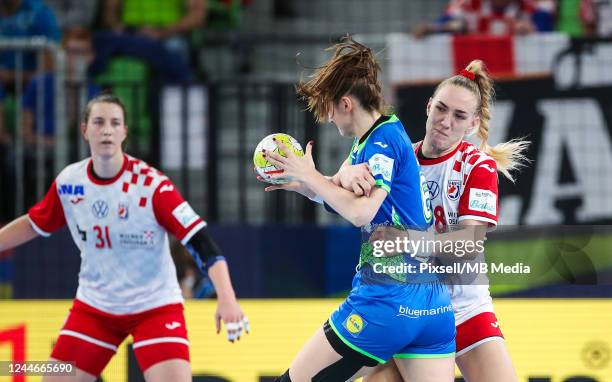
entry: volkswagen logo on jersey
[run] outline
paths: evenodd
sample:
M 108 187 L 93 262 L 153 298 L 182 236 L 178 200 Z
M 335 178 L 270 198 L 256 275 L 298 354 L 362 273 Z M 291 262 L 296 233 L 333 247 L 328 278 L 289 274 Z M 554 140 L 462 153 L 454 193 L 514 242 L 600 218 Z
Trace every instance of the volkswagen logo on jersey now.
M 109 210 L 108 204 L 104 201 L 100 200 L 98 200 L 93 204 L 92 209 L 92 211 L 94 215 L 95 216 L 100 219 L 101 219 L 105 218 L 108 214 Z
M 118 208 L 118 215 L 119 219 L 123 220 L 127 220 L 129 216 L 129 214 L 128 205 L 124 203 L 119 203 Z
M 458 199 L 460 195 L 460 191 L 461 181 L 459 180 L 450 180 L 448 181 L 447 190 L 447 195 L 449 199 L 454 201 Z
M 435 199 L 439 194 L 440 190 L 440 188 L 437 182 L 433 181 L 427 181 L 426 183 L 429 190 L 431 199 Z

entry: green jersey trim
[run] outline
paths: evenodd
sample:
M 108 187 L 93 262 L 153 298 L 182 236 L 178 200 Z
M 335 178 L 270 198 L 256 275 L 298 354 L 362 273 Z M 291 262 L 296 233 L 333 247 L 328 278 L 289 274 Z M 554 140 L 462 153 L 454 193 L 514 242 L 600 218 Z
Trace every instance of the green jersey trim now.
M 388 193 L 392 192 L 391 191 L 391 188 L 387 185 L 385 184 L 383 180 L 379 179 L 375 181 L 375 185 L 380 187 L 380 188 L 384 190 Z
M 367 352 L 359 348 L 351 343 L 341 335 L 335 326 L 332 319 L 330 317 L 329 321 L 328 321 L 331 327 L 337 336 L 348 346 L 359 353 L 375 360 L 382 364 L 386 364 L 386 361 Z
M 383 122 L 377 126 L 372 130 L 370 132 L 364 141 L 360 144 L 359 145 L 359 141 L 356 137 L 353 144 L 353 145 L 349 154 L 349 158 L 350 162 L 352 162 L 350 158 L 353 153 L 357 155 L 362 151 L 365 145 L 368 141 L 373 132 L 380 128 L 380 127 L 390 123 L 394 123 L 399 121 L 398 117 L 394 114 L 392 115 L 391 115 L 389 119 Z
M 451 352 L 453 353 L 439 354 L 413 354 L 409 353 L 405 354 L 396 354 L 393 356 L 394 358 L 405 359 L 433 359 L 448 358 L 453 357 L 455 356 L 455 352 Z

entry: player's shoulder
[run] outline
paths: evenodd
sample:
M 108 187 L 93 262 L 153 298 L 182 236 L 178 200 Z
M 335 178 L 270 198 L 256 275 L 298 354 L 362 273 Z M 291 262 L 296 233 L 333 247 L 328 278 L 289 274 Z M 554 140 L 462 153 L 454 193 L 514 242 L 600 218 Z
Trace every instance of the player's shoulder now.
M 456 158 L 465 166 L 469 168 L 473 168 L 478 166 L 486 162 L 489 163 L 496 168 L 495 161 L 492 157 L 469 142 L 463 141 L 460 145 L 459 149 L 456 154 Z
M 155 177 L 167 177 L 164 173 L 153 166 L 152 166 L 143 160 L 133 157 L 128 155 L 127 157 L 128 163 L 126 167 L 126 171 L 139 175 Z
M 67 165 L 56 177 L 56 182 L 63 182 L 71 180 L 87 179 L 87 167 L 92 158 L 88 158 L 77 162 Z
M 396 150 L 400 150 L 411 147 L 411 143 L 405 130 L 400 120 L 395 115 L 391 115 L 388 120 L 372 131 L 371 135 L 368 140 L 369 144 L 373 147 L 377 146 L 381 149 L 386 149 L 390 148 Z
M 128 155 L 127 157 L 128 163 L 126 167 L 126 171 L 131 177 L 132 183 L 144 186 L 145 187 L 151 187 L 154 189 L 164 181 L 168 180 L 168 177 L 161 171 L 142 160 Z
M 460 148 L 457 153 L 457 157 L 460 162 L 463 169 L 464 178 L 466 179 L 472 175 L 475 170 L 479 169 L 482 171 L 478 171 L 479 177 L 497 177 L 497 165 L 495 161 L 492 157 L 469 142 L 464 141 L 461 144 Z

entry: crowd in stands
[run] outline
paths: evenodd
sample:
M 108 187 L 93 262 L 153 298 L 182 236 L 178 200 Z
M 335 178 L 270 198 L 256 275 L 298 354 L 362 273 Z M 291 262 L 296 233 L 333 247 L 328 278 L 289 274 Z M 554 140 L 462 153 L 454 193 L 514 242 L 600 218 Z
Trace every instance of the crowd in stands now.
M 41 151 L 46 171 L 45 187 L 55 176 L 53 165 L 53 153 L 55 146 L 56 119 L 55 98 L 57 67 L 53 49 L 38 50 L 25 48 L 28 42 L 42 39 L 59 45 L 65 54 L 65 118 L 72 143 L 79 139 L 80 112 L 86 102 L 107 89 L 120 96 L 127 105 L 131 140 L 130 152 L 151 162 L 155 156 L 151 125 L 158 120 L 158 96 L 161 86 L 174 83 L 187 84 L 202 78 L 197 61 L 197 37 L 206 27 L 227 28 L 235 27 L 243 7 L 252 2 L 241 0 L 1 0 L 0 5 L 0 179 L 0 225 L 15 215 L 16 150 L 16 137 L 22 138 L 26 188 L 24 192 L 26 207 L 37 200 L 33 185 L 37 176 L 36 167 Z M 77 145 L 69 144 L 69 160 L 77 160 Z M 1 46 L 3 41 L 15 42 L 21 38 L 22 47 Z
M 66 113 L 70 133 L 76 138 L 80 104 L 108 88 L 128 102 L 128 123 L 133 143 L 151 147 L 151 124 L 158 119 L 158 89 L 169 83 L 188 83 L 206 78 L 198 62 L 200 53 L 198 41 L 205 28 L 235 26 L 241 9 L 251 4 L 253 0 L 2 0 L 0 4 L 0 38 L 42 37 L 60 44 L 66 55 Z M 414 36 L 421 37 L 435 33 L 487 34 L 494 35 L 525 34 L 560 30 L 574 36 L 612 36 L 612 0 L 450 0 L 443 13 L 437 20 L 413 28 Z M 13 171 L 16 121 L 21 121 L 20 131 L 25 143 L 26 157 L 40 139 L 47 150 L 53 148 L 55 127 L 54 91 L 56 87 L 52 55 L 48 52 L 40 65 L 33 51 L 26 51 L 22 54 L 8 48 L 0 48 L 0 167 L 9 172 Z M 21 67 L 19 78 L 15 75 L 17 64 Z M 40 111 L 43 120 L 36 120 Z M 146 158 L 147 153 L 138 152 Z
M 72 136 L 77 137 L 79 104 L 109 88 L 128 102 L 128 124 L 131 128 L 132 144 L 144 143 L 142 147 L 151 147 L 151 124 L 158 119 L 158 90 L 167 83 L 184 83 L 207 78 L 198 62 L 201 57 L 199 39 L 206 28 L 235 26 L 241 9 L 252 4 L 252 0 L 4 0 L 0 4 L 0 38 L 42 37 L 60 44 L 66 54 L 67 72 L 66 103 L 67 119 Z M 612 36 L 612 0 L 450 0 L 439 19 L 412 28 L 415 36 L 420 37 L 435 33 L 489 34 L 494 35 L 525 34 L 560 30 L 574 36 Z M 16 121 L 21 121 L 21 133 L 27 150 L 33 151 L 39 134 L 46 149 L 54 147 L 55 117 L 53 104 L 55 81 L 53 60 L 49 52 L 39 65 L 34 52 L 26 51 L 22 54 L 8 48 L 0 48 L 0 162 L 0 166 L 12 172 Z M 15 76 L 17 64 L 21 67 L 19 78 Z M 42 111 L 43 120 L 37 122 L 37 114 Z
M 141 103 L 129 108 L 135 116 L 147 115 L 146 109 L 157 108 L 149 93 L 137 87 L 150 86 L 153 91 L 170 82 L 187 83 L 194 79 L 203 79 L 194 42 L 208 25 L 216 25 L 225 18 L 226 24 L 235 23 L 235 9 L 251 4 L 252 0 L 35 0 L 5 0 L 0 3 L 0 36 L 9 38 L 39 36 L 62 44 L 68 59 L 68 82 L 83 84 L 87 98 L 93 97 L 104 88 L 110 88 L 127 98 L 136 98 Z M 563 31 L 573 36 L 612 36 L 612 0 L 450 0 L 443 14 L 436 20 L 413 28 L 414 35 L 418 37 L 440 32 L 501 35 L 554 31 Z M 23 95 L 22 104 L 23 136 L 27 145 L 35 143 L 35 132 L 43 133 L 46 145 L 52 146 L 54 111 L 51 106 L 54 83 L 52 60 L 48 56 L 40 73 L 33 52 L 21 55 Z M 14 96 L 16 55 L 13 50 L 1 49 L 0 54 L 0 144 L 11 145 L 15 131 L 6 121 L 14 121 L 15 116 L 5 112 L 7 93 Z M 34 117 L 37 103 L 36 88 L 44 82 L 43 111 L 45 118 L 40 129 Z M 67 103 L 70 126 L 74 129 L 76 122 L 76 92 L 68 92 Z
M 443 14 L 437 19 L 432 22 L 419 25 L 413 30 L 414 36 L 421 37 L 429 34 L 440 33 L 483 34 L 494 35 L 522 35 L 539 32 L 561 31 L 575 37 L 612 36 L 612 2 L 608 0 L 450 0 Z
M 103 88 L 113 87 L 122 81 L 150 84 L 149 78 L 165 83 L 172 82 L 185 83 L 198 77 L 194 46 L 191 39 L 207 25 L 209 12 L 215 16 L 217 23 L 224 8 L 227 14 L 236 11 L 234 2 L 242 5 L 242 1 L 230 0 L 57 0 L 3 0 L 0 4 L 0 38 L 13 38 L 42 37 L 61 44 L 67 55 L 68 82 L 76 83 L 80 77 L 88 98 L 95 96 Z M 15 97 L 15 75 L 18 55 L 22 63 L 21 80 L 24 91 L 22 100 L 24 116 L 22 120 L 27 122 L 23 132 L 26 143 L 32 143 L 36 124 L 32 119 L 32 112 L 36 106 L 35 88 L 41 83 L 50 84 L 44 89 L 45 121 L 41 130 L 48 138 L 53 135 L 53 108 L 47 109 L 54 84 L 52 61 L 50 56 L 45 59 L 44 67 L 40 72 L 34 51 L 21 55 L 10 49 L 0 49 L 0 143 L 8 144 L 12 141 L 14 133 L 12 126 L 6 126 L 5 101 L 7 95 Z M 67 109 L 74 109 L 69 95 Z M 126 67 L 137 73 L 126 73 Z M 72 114 L 71 120 L 73 126 L 76 120 Z

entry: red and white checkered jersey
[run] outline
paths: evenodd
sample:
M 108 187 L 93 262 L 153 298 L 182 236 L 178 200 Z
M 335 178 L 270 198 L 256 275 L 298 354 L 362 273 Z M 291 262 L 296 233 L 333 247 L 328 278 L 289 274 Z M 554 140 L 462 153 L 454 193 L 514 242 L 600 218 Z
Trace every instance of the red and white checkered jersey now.
M 176 270 L 170 254 L 167 232 L 172 233 L 184 244 L 206 224 L 194 211 L 164 174 L 135 158 L 125 155 L 122 169 L 113 179 L 101 180 L 93 175 L 91 158 L 68 166 L 55 179 L 44 199 L 29 210 L 28 215 L 33 228 L 41 235 L 46 236 L 67 224 L 75 243 L 81 252 L 81 265 L 77 298 L 93 307 L 112 314 L 129 314 L 183 301 L 177 279 Z
M 469 142 L 462 141 L 455 150 L 439 158 L 427 159 L 418 156 L 422 141 L 414 145 L 421 168 L 429 188 L 434 216 L 434 225 L 437 232 L 444 232 L 455 229 L 462 220 L 476 220 L 486 222 L 491 227 L 496 227 L 498 219 L 498 185 L 497 168 L 494 159 L 479 150 Z M 457 325 L 477 314 L 487 311 L 493 311 L 488 283 L 486 276 L 470 285 L 452 285 L 450 289 Z M 479 262 L 485 261 L 482 253 L 472 261 Z

